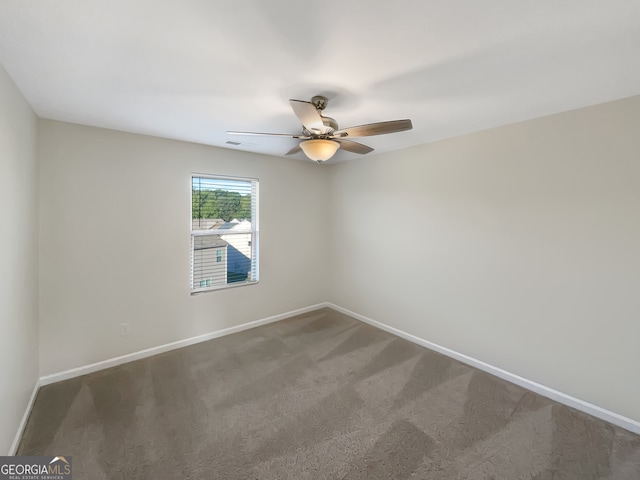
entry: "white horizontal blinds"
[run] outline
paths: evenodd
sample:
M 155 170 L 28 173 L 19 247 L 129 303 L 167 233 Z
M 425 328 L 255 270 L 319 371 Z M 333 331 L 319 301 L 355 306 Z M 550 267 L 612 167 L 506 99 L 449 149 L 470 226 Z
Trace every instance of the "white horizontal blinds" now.
M 252 206 L 252 223 L 254 231 L 253 234 L 253 241 L 251 245 L 251 255 L 253 260 L 251 267 L 251 279 L 257 281 L 259 277 L 258 268 L 258 262 L 259 226 L 258 220 L 259 216 L 258 211 L 258 204 L 257 200 L 259 196 L 259 186 L 257 180 L 251 184 L 251 197 L 255 200 Z
M 257 255 L 257 208 L 258 186 L 257 180 L 232 179 L 220 177 L 192 176 L 191 277 L 191 290 L 195 292 L 258 281 Z

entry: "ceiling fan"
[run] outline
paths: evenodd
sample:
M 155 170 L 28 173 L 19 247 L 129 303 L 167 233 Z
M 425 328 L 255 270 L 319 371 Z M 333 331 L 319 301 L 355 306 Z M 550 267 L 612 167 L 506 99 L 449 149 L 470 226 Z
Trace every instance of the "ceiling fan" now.
M 294 154 L 302 150 L 310 159 L 320 163 L 330 159 L 340 148 L 346 151 L 359 154 L 366 154 L 372 152 L 373 148 L 351 140 L 353 138 L 393 133 L 412 129 L 412 122 L 408 119 L 380 122 L 340 129 L 335 119 L 322 115 L 323 110 L 327 107 L 328 99 L 323 96 L 314 96 L 310 102 L 292 99 L 290 103 L 293 110 L 303 127 L 301 134 L 283 134 L 250 132 L 228 131 L 227 134 L 240 135 L 279 136 L 304 140 L 299 145 L 294 147 L 285 154 L 288 155 Z

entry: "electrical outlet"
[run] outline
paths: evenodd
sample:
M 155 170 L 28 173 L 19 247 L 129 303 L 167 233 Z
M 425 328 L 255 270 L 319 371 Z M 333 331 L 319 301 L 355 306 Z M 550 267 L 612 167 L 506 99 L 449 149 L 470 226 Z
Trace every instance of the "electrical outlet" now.
M 130 327 L 129 323 L 122 323 L 120 326 L 120 335 L 123 336 L 128 335 L 130 332 Z

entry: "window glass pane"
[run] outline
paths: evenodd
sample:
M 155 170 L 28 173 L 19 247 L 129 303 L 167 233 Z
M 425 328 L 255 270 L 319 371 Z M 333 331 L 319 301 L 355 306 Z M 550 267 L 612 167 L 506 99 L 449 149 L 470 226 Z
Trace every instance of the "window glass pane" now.
M 230 284 L 257 281 L 257 250 L 256 246 L 257 232 L 257 181 L 202 177 L 193 176 L 192 181 L 192 249 L 191 288 L 222 287 Z
M 224 224 L 232 221 L 245 222 L 251 229 L 252 217 L 252 181 L 219 179 L 202 177 L 192 177 L 192 230 L 206 230 L 214 228 L 224 228 Z

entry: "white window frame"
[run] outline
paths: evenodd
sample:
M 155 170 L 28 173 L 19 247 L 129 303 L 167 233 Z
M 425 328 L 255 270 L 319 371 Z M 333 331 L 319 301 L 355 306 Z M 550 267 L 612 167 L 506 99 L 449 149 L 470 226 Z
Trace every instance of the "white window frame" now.
M 190 178 L 190 197 L 191 201 L 189 206 L 190 232 L 190 294 L 194 295 L 206 292 L 222 290 L 250 285 L 254 285 L 259 283 L 259 179 L 257 178 L 228 176 L 211 174 L 191 173 Z M 205 231 L 199 230 L 193 230 L 193 178 L 206 178 L 220 180 L 226 180 L 251 182 L 252 188 L 252 205 L 256 205 L 252 209 L 251 229 L 234 230 L 232 233 L 227 229 L 214 229 Z M 251 266 L 248 280 L 241 282 L 226 283 L 222 285 L 213 285 L 206 287 L 202 287 L 194 285 L 194 242 L 196 236 L 233 235 L 242 235 L 251 234 Z

